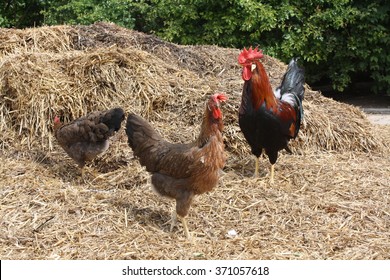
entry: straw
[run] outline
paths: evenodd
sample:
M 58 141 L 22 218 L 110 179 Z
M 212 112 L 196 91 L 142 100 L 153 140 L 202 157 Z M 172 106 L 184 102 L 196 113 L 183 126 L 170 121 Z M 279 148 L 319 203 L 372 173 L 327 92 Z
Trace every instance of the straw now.
M 207 46 L 182 46 L 163 41 L 153 36 L 122 28 L 110 23 L 97 23 L 89 26 L 60 26 L 23 29 L 0 29 L 0 176 L 0 226 L 1 259 L 388 259 L 390 255 L 389 151 L 390 127 L 373 126 L 360 109 L 324 97 L 307 86 L 304 101 L 305 119 L 297 139 L 290 142 L 293 155 L 281 152 L 275 168 L 275 185 L 268 185 L 269 161 L 263 156 L 260 160 L 261 178 L 251 178 L 254 170 L 254 159 L 238 125 L 238 111 L 243 83 L 237 57 L 239 50 Z M 230 98 L 223 106 L 225 147 L 228 160 L 218 186 L 210 193 L 196 197 L 188 216 L 189 228 L 195 238 L 193 243 L 187 241 L 180 223 L 170 233 L 168 224 L 174 202 L 159 196 L 151 190 L 150 176 L 133 156 L 123 129 L 111 139 L 110 149 L 90 164 L 86 183 L 81 179 L 76 165 L 59 146 L 52 134 L 53 117 L 58 115 L 69 121 L 95 110 L 101 110 L 119 106 L 143 116 L 170 142 L 189 142 L 197 137 L 207 96 L 215 92 L 226 92 Z M 263 61 L 273 86 L 277 86 L 286 68 L 285 64 L 266 55 Z M 234 229 L 238 236 L 230 237 L 227 232 Z

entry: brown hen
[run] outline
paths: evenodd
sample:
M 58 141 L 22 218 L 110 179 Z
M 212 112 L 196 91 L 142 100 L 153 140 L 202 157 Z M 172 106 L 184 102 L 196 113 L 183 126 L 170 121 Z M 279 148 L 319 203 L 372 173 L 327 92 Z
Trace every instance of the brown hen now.
M 128 142 L 133 151 L 134 155 L 139 158 L 141 165 L 145 166 L 147 171 L 152 173 L 151 181 L 154 188 L 159 194 L 176 200 L 176 211 L 172 212 L 171 231 L 176 222 L 176 213 L 181 218 L 186 236 L 189 239 L 190 235 L 185 217 L 188 213 L 192 201 L 194 196 L 210 191 L 216 186 L 219 178 L 220 171 L 224 166 L 225 162 L 224 145 L 222 137 L 223 124 L 222 119 L 222 114 L 220 108 L 220 103 L 228 98 L 223 94 L 214 94 L 208 100 L 203 118 L 199 136 L 193 143 L 184 144 L 176 143 L 170 143 L 163 139 L 160 134 L 153 129 L 149 123 L 139 116 L 130 113 L 127 119 L 126 132 L 128 136 Z
M 109 146 L 109 139 L 114 133 L 120 129 L 122 120 L 126 117 L 122 108 L 116 108 L 106 111 L 96 111 L 63 125 L 57 115 L 54 120 L 54 135 L 60 145 L 65 151 L 78 165 L 81 169 L 82 178 L 84 174 L 84 167 L 87 161 L 91 161 L 98 155 L 106 151 Z

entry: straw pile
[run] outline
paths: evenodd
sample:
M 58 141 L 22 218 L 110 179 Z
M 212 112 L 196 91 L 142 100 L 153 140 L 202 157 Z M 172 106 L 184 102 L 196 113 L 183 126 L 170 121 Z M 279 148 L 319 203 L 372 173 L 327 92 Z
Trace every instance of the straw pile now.
M 239 50 L 205 46 L 181 46 L 165 42 L 155 37 L 103 22 L 88 26 L 57 26 L 22 30 L 0 29 L 0 157 L 1 223 L 0 238 L 2 259 L 164 259 L 254 259 L 259 258 L 270 259 L 384 259 L 390 257 L 389 160 L 389 129 L 372 126 L 360 109 L 328 99 L 306 87 L 305 120 L 297 140 L 290 142 L 294 155 L 281 154 L 276 167 L 276 185 L 268 186 L 266 176 L 255 180 L 249 177 L 253 171 L 252 156 L 236 121 L 242 87 L 241 70 L 236 61 Z M 150 191 L 149 176 L 133 157 L 123 130 L 114 137 L 110 150 L 90 165 L 100 173 L 86 184 L 80 180 L 76 166 L 64 153 L 53 138 L 51 128 L 54 114 L 71 120 L 91 111 L 119 106 L 145 116 L 169 141 L 186 142 L 196 138 L 207 95 L 219 91 L 227 92 L 230 99 L 224 106 L 225 138 L 228 162 L 218 188 L 209 194 L 198 197 L 189 213 L 190 229 L 196 237 L 194 245 L 184 240 L 181 225 L 171 233 L 165 223 L 169 218 L 172 202 L 161 198 Z M 272 84 L 277 86 L 287 66 L 266 55 L 264 62 Z M 263 176 L 268 172 L 268 160 L 263 158 Z M 235 229 L 239 234 L 235 237 L 226 236 L 229 229 Z

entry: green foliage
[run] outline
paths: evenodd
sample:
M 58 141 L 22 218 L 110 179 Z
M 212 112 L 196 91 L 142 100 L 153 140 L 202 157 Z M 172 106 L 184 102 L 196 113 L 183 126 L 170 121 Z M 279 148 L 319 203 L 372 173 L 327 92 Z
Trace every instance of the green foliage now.
M 389 32 L 390 2 L 386 0 L 270 0 L 223 0 L 219 1 L 209 0 L 4 0 L 0 7 L 0 27 L 19 27 L 61 24 L 90 24 L 97 21 L 110 21 L 125 27 L 156 34 L 166 40 L 182 44 L 215 44 L 221 46 L 241 48 L 245 46 L 258 45 L 268 54 L 287 62 L 294 56 L 299 56 L 305 67 L 309 84 L 320 80 L 329 79 L 336 90 L 343 91 L 352 81 L 357 82 L 357 75 L 375 81 L 374 91 L 390 94 L 390 50 L 390 36 Z
M 38 26 L 41 24 L 43 17 L 40 13 L 44 6 L 44 0 L 2 0 L 2 2 L 0 5 L 0 27 L 13 27 L 22 28 L 32 26 Z
M 350 84 L 353 77 L 358 73 L 364 73 L 366 81 L 370 79 L 375 82 L 374 91 L 382 93 L 390 93 L 389 52 L 390 35 L 389 30 L 389 18 L 390 4 L 384 0 L 369 1 L 365 0 L 300 0 L 294 1 L 282 0 L 265 0 L 261 1 L 247 0 L 212 1 L 207 0 L 153 0 L 156 10 L 150 20 L 161 22 L 160 26 L 149 27 L 148 32 L 152 31 L 164 39 L 183 44 L 215 44 L 228 47 L 232 46 L 240 48 L 251 45 L 259 45 L 263 48 L 265 53 L 280 58 L 287 63 L 292 56 L 298 56 L 302 58 L 306 70 L 308 83 L 315 82 L 325 78 L 330 79 L 335 90 L 342 91 Z
M 390 75 L 388 69 L 390 65 L 388 60 L 389 52 L 388 47 L 390 40 L 389 27 L 389 5 L 384 1 L 352 1 L 348 0 L 338 1 L 331 1 L 310 1 L 315 5 L 309 6 L 303 6 L 309 1 L 303 1 L 297 5 L 306 9 L 301 9 L 300 19 L 306 19 L 298 24 L 290 20 L 282 20 L 278 23 L 284 37 L 274 42 L 267 42 L 276 56 L 286 61 L 290 56 L 301 56 L 305 62 L 305 66 L 311 83 L 324 77 L 330 78 L 336 90 L 342 91 L 349 85 L 355 73 L 365 73 L 367 78 L 375 81 L 374 91 L 385 93 L 390 93 L 390 86 L 388 82 Z
M 152 3 L 155 8 L 153 14 L 149 15 L 149 22 L 158 22 L 162 24 L 156 28 L 156 26 L 148 25 L 149 31 L 153 31 L 159 36 L 165 39 L 183 44 L 214 44 L 224 46 L 236 46 L 241 45 L 244 40 L 249 37 L 255 38 L 260 34 L 259 30 L 270 30 L 276 26 L 276 15 L 271 6 L 252 0 L 236 0 L 222 1 L 200 0 L 151 0 Z
M 123 0 L 82 0 L 58 1 L 52 0 L 48 6 L 43 12 L 45 19 L 44 23 L 49 25 L 58 24 L 91 24 L 98 21 L 109 21 L 128 28 L 135 28 L 136 14 L 143 11 L 143 1 Z

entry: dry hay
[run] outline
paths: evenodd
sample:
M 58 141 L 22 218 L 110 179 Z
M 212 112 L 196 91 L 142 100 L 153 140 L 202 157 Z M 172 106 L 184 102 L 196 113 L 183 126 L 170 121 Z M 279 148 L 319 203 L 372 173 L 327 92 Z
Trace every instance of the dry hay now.
M 18 30 L 0 29 L 0 133 L 1 224 L 0 237 L 2 259 L 247 259 L 388 259 L 390 255 L 389 228 L 389 157 L 388 142 L 390 128 L 373 127 L 359 108 L 332 101 L 307 87 L 305 103 L 305 121 L 297 139 L 291 142 L 294 155 L 281 154 L 276 167 L 276 185 L 268 186 L 266 177 L 255 179 L 249 177 L 253 171 L 253 159 L 237 124 L 237 115 L 242 86 L 239 67 L 236 62 L 239 50 L 219 48 L 215 46 L 181 46 L 165 42 L 155 37 L 103 22 L 88 26 L 59 26 Z M 226 91 L 230 99 L 224 106 L 225 138 L 228 162 L 219 185 L 212 193 L 197 197 L 189 214 L 190 229 L 196 237 L 193 245 L 184 239 L 181 225 L 171 233 L 167 223 L 173 202 L 161 198 L 150 191 L 149 176 L 133 157 L 123 130 L 114 137 L 110 150 L 91 164 L 100 174 L 95 178 L 91 174 L 89 183 L 80 181 L 78 170 L 53 139 L 51 129 L 53 116 L 58 113 L 68 121 L 93 110 L 122 106 L 127 112 L 134 111 L 149 119 L 158 130 L 171 141 L 184 142 L 196 138 L 207 95 L 217 91 Z M 264 63 L 274 86 L 278 84 L 287 66 L 266 55 Z M 262 158 L 263 172 L 265 177 L 269 167 L 268 159 Z M 229 229 L 235 229 L 239 234 L 234 238 L 226 237 Z
M 0 28 L 0 59 L 2 59 L 6 56 L 12 54 L 20 54 L 34 52 L 62 52 L 72 50 L 74 49 L 72 42 L 72 38 L 69 35 L 73 28 L 69 26 L 54 26 L 52 27 L 48 27 L 34 28 L 22 30 L 18 29 L 10 29 Z
M 240 172 L 228 170 L 221 180 L 218 188 L 209 194 L 197 197 L 189 214 L 189 226 L 196 238 L 193 245 L 186 241 L 181 227 L 170 233 L 167 223 L 173 203 L 157 196 L 146 182 L 148 175 L 129 157 L 128 166 L 105 174 L 88 184 L 82 184 L 73 169 L 66 170 L 65 165 L 71 165 L 70 161 L 61 162 L 62 157 L 55 154 L 47 155 L 43 158 L 38 155 L 34 160 L 2 158 L 4 164 L 0 171 L 2 185 L 1 252 L 2 259 L 207 259 L 388 259 L 390 250 L 389 215 L 389 178 L 382 175 L 390 172 L 387 158 L 359 153 L 322 153 L 309 156 L 283 156 L 280 164 L 276 166 L 277 186 L 269 187 L 266 179 L 254 179 L 242 176 Z M 238 233 L 237 237 L 229 238 L 226 232 L 234 228 Z M 363 161 L 370 165 L 361 165 Z
M 238 50 L 218 48 L 214 46 L 181 46 L 164 42 L 152 36 L 129 30 L 108 23 L 101 23 L 90 26 L 39 28 L 22 30 L 16 30 L 13 37 L 11 30 L 3 29 L 0 34 L 9 45 L 4 45 L 0 51 L 4 56 L 0 64 L 1 112 L 3 117 L 1 127 L 18 130 L 22 138 L 26 136 L 28 143 L 37 139 L 43 147 L 53 147 L 49 134 L 53 114 L 63 115 L 67 119 L 73 119 L 93 110 L 119 105 L 130 111 L 135 111 L 153 120 L 162 121 L 162 125 L 166 126 L 167 113 L 170 117 L 169 126 L 175 125 L 184 128 L 198 123 L 203 111 L 205 96 L 216 91 L 226 91 L 231 98 L 225 110 L 226 135 L 229 152 L 239 155 L 248 153 L 247 145 L 237 125 L 237 109 L 239 105 L 242 86 L 239 67 L 236 61 Z M 305 111 L 305 123 L 298 139 L 291 145 L 297 149 L 303 149 L 349 151 L 370 151 L 383 148 L 383 141 L 372 134 L 369 123 L 361 111 L 353 107 L 330 100 L 307 88 L 304 105 Z M 264 63 L 274 87 L 278 84 L 286 66 L 273 58 L 265 57 Z M 45 31 L 52 40 L 47 43 L 44 39 Z M 177 137 L 168 133 L 167 137 Z

